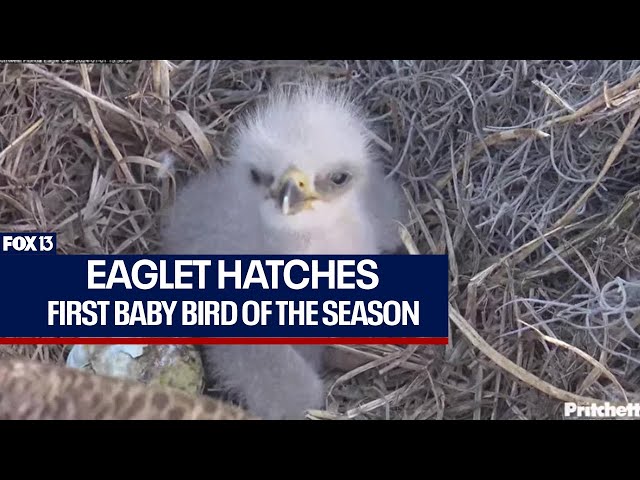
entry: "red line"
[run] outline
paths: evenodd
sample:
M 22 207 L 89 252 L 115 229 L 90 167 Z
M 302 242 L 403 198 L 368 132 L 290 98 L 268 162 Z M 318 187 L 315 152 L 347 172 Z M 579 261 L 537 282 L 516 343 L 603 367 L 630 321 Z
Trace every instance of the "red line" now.
M 72 345 L 78 344 L 83 345 L 144 344 L 158 344 L 162 345 L 183 344 L 202 344 L 206 345 L 225 344 L 237 344 L 241 345 L 258 344 L 315 344 L 332 345 L 367 344 L 371 345 L 388 344 L 417 345 L 445 345 L 449 342 L 447 338 L 420 337 L 416 338 L 368 338 L 364 337 L 352 338 L 337 338 L 330 337 L 322 338 L 198 338 L 181 337 L 177 338 L 148 337 L 132 338 L 96 338 L 92 337 L 86 338 L 59 338 L 43 337 L 39 338 L 11 337 L 0 338 L 0 344 L 28 345 L 49 344 Z

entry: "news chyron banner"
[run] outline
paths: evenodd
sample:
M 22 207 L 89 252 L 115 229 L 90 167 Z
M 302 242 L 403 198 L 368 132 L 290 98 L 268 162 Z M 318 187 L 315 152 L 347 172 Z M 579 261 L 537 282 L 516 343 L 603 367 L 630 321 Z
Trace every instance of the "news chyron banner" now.
M 178 255 L 66 255 L 57 253 L 56 235 L 52 233 L 0 233 L 0 339 L 1 343 L 120 344 L 124 343 L 205 344 L 356 344 L 446 344 L 448 337 L 448 260 L 446 255 L 298 256 Z

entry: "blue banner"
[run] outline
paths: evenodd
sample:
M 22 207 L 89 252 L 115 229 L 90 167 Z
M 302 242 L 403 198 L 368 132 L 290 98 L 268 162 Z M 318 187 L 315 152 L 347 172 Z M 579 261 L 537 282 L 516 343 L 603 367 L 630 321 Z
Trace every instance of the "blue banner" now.
M 22 235 L 3 234 L 0 240 L 13 236 L 0 255 L 0 297 L 2 304 L 0 319 L 0 335 L 3 343 L 45 343 L 48 339 L 60 343 L 122 343 L 124 339 L 136 338 L 138 343 L 175 343 L 178 338 L 192 343 L 445 343 L 448 336 L 448 261 L 445 255 L 313 256 L 254 256 L 70 255 L 49 254 L 51 242 L 44 234 L 24 234 L 29 240 L 15 240 Z

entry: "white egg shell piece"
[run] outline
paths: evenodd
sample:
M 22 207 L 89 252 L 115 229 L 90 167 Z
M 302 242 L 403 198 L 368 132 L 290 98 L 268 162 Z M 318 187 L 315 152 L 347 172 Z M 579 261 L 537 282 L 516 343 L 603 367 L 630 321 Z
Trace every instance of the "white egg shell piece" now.
M 66 363 L 67 367 L 91 371 L 97 374 L 129 379 L 148 384 L 158 384 L 180 389 L 189 393 L 201 393 L 204 385 L 204 372 L 200 355 L 194 346 L 188 345 L 74 345 L 67 358 Z

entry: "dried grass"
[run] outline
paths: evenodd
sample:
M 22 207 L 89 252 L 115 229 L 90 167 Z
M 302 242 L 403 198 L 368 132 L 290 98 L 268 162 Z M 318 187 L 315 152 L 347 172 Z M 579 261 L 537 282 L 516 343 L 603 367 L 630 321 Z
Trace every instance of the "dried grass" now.
M 225 133 L 238 114 L 275 82 L 309 70 L 345 84 L 375 118 L 377 141 L 392 173 L 401 176 L 411 205 L 412 219 L 402 236 L 411 253 L 449 253 L 451 282 L 450 304 L 451 342 L 447 347 L 337 346 L 360 359 L 349 372 L 331 378 L 326 412 L 315 412 L 315 418 L 470 419 L 559 419 L 563 400 L 640 401 L 640 131 L 640 61 L 393 61 L 342 62 L 240 61 L 157 61 L 115 65 L 7 65 L 0 67 L 0 231 L 50 230 L 58 232 L 61 253 L 146 253 L 158 246 L 155 213 L 172 201 L 175 190 L 189 176 L 225 160 Z M 64 353 L 62 346 L 0 346 L 0 354 L 18 355 L 59 363 Z M 166 152 L 176 157 L 176 176 L 166 174 Z

